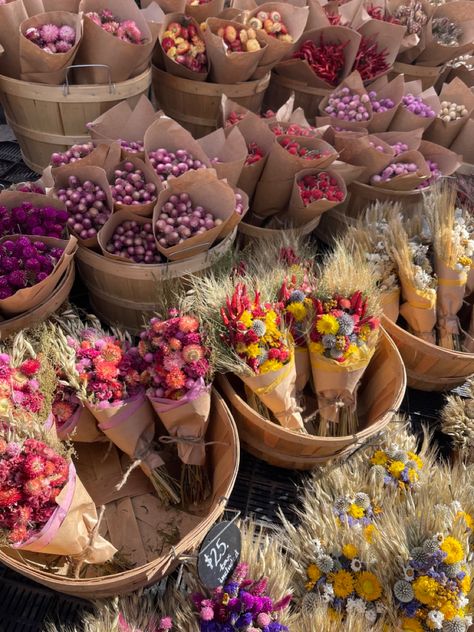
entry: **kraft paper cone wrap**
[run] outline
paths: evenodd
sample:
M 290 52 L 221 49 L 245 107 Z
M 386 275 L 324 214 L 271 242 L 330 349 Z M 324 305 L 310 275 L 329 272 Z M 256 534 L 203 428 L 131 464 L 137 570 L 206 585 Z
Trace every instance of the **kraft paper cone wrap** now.
M 47 13 L 42 13 L 26 19 L 20 26 L 21 35 L 19 39 L 21 80 L 26 81 L 54 85 L 62 84 L 66 78 L 68 66 L 72 65 L 80 44 L 82 33 L 82 16 L 64 11 L 52 11 Z M 39 27 L 46 24 L 54 24 L 58 26 L 66 25 L 71 26 L 75 31 L 76 37 L 75 44 L 67 53 L 49 53 L 44 51 L 24 35 L 27 29 L 33 27 Z
M 474 307 L 471 312 L 471 316 L 469 325 L 469 329 L 465 337 L 463 346 L 463 350 L 470 353 L 474 353 Z
M 400 307 L 400 313 L 408 324 L 411 332 L 416 336 L 430 343 L 435 343 L 434 329 L 436 325 L 437 318 L 436 313 L 436 290 L 428 290 L 424 291 L 415 289 L 408 280 L 400 274 L 401 289 L 403 302 Z
M 320 112 L 328 119 L 327 124 L 350 131 L 359 131 L 362 129 L 367 129 L 371 122 L 373 113 L 370 101 L 365 104 L 369 114 L 369 119 L 366 121 L 345 121 L 332 116 L 333 115 L 325 113 L 325 109 L 328 104 L 329 99 L 334 93 L 338 93 L 342 88 L 347 87 L 355 94 L 367 96 L 367 91 L 365 88 L 360 75 L 357 71 L 354 71 L 338 85 L 331 95 L 329 95 L 322 100 L 319 105 Z
M 438 278 L 436 307 L 437 309 L 437 322 L 440 341 L 440 345 L 445 347 L 452 348 L 451 339 L 452 335 L 459 335 L 461 332 L 459 320 L 457 315 L 463 304 L 467 275 L 465 270 L 460 271 L 449 268 L 439 255 L 435 255 L 434 266 Z
M 439 17 L 446 17 L 460 25 L 463 31 L 458 46 L 447 46 L 437 43 L 433 36 L 431 28 L 426 30 L 426 45 L 424 49 L 417 58 L 417 64 L 432 66 L 439 66 L 461 55 L 472 52 L 474 47 L 474 7 L 470 1 L 462 1 L 452 2 L 436 7 L 433 14 L 433 19 Z
M 337 26 L 330 26 L 307 31 L 294 45 L 292 53 L 298 51 L 302 44 L 309 40 L 314 42 L 319 47 L 322 36 L 324 43 L 333 43 L 338 44 L 347 42 L 343 52 L 345 60 L 345 64 L 339 79 L 339 83 L 350 75 L 357 53 L 360 43 L 361 38 L 360 34 L 347 27 Z M 299 59 L 285 59 L 277 65 L 275 69 L 277 73 L 290 79 L 311 87 L 332 90 L 337 86 L 331 84 L 317 76 L 310 66 L 307 61 Z
M 95 405 L 86 402 L 87 407 L 99 423 L 99 428 L 109 439 L 112 443 L 131 458 L 141 461 L 140 465 L 143 471 L 149 476 L 154 469 L 161 467 L 164 463 L 157 451 L 152 448 L 155 432 L 155 419 L 153 410 L 143 391 L 122 402 L 118 405 L 102 409 Z
M 242 196 L 242 200 L 243 210 L 241 214 L 237 213 L 235 210 L 230 219 L 226 222 L 225 226 L 220 235 L 220 239 L 223 239 L 232 233 L 235 228 L 239 225 L 246 215 L 249 209 L 249 198 L 246 192 L 239 188 L 233 187 L 234 194 L 238 193 Z
M 385 74 L 392 66 L 395 61 L 400 49 L 401 44 L 406 31 L 405 26 L 390 23 L 374 19 L 370 19 L 357 30 L 364 37 L 376 42 L 378 52 L 385 51 L 385 60 L 388 66 L 388 70 L 384 71 L 368 80 L 370 82 Z
M 372 175 L 376 174 L 380 172 L 393 161 L 395 157 L 392 148 L 377 136 L 373 135 L 367 135 L 362 137 L 358 137 L 351 134 L 335 132 L 334 145 L 342 160 L 350 164 L 364 167 L 364 172 L 359 176 L 358 181 L 368 183 Z M 377 150 L 369 144 L 372 142 L 384 148 L 383 152 Z
M 60 281 L 63 275 L 72 263 L 77 247 L 77 239 L 71 235 L 68 241 L 49 237 L 30 236 L 30 239 L 35 242 L 40 241 L 52 247 L 58 247 L 63 248 L 64 252 L 51 273 L 47 278 L 32 287 L 20 289 L 10 297 L 5 299 L 0 300 L 0 313 L 5 316 L 11 316 L 28 311 L 39 305 L 49 297 Z M 17 241 L 22 235 L 12 235 L 0 239 L 0 244 L 7 240 Z
M 472 266 L 467 275 L 466 288 L 465 292 L 465 296 L 470 296 L 474 291 L 474 269 Z
M 186 5 L 186 0 L 144 0 L 140 0 L 140 4 L 142 8 L 142 10 L 147 8 L 151 4 L 155 1 L 161 9 L 165 14 L 178 12 L 180 13 L 184 13 Z
M 211 169 L 191 171 L 179 177 L 168 180 L 168 187 L 159 194 L 153 215 L 153 227 L 158 250 L 169 260 L 174 261 L 191 258 L 197 254 L 207 251 L 226 228 L 235 211 L 235 198 L 233 190 L 225 181 L 218 179 L 215 171 Z M 155 225 L 162 207 L 173 194 L 188 193 L 194 205 L 201 205 L 216 218 L 221 219 L 222 224 L 204 232 L 193 236 L 172 247 L 163 247 L 159 242 L 160 237 L 156 231 Z
M 304 169 L 325 168 L 337 158 L 337 154 L 329 144 L 319 139 L 300 137 L 296 138 L 301 146 L 310 149 L 319 149 L 321 153 L 331 152 L 327 155 L 312 159 L 305 159 L 291 154 L 279 144 L 280 140 L 297 137 L 285 136 L 280 136 L 269 154 L 264 170 L 257 186 L 253 206 L 253 212 L 262 218 L 274 215 L 279 211 L 286 208 L 290 198 L 295 174 Z
M 339 187 L 344 193 L 344 197 L 342 201 L 330 201 L 326 199 L 315 201 L 306 206 L 302 199 L 298 183 L 304 176 L 316 174 L 320 171 L 316 169 L 305 169 L 298 172 L 294 177 L 293 186 L 289 202 L 287 211 L 283 213 L 281 217 L 289 220 L 289 224 L 294 227 L 300 227 L 305 225 L 319 217 L 326 211 L 344 202 L 347 196 L 347 189 L 343 178 L 334 171 L 330 169 L 326 170 L 331 176 L 336 179 Z
M 381 304 L 384 315 L 392 321 L 395 322 L 397 321 L 400 311 L 400 288 L 394 288 L 394 289 L 381 293 Z
M 106 195 L 106 205 L 112 215 L 114 206 L 110 188 L 107 178 L 106 172 L 102 167 L 89 165 L 83 166 L 77 166 L 77 162 L 51 170 L 54 181 L 54 187 L 51 193 L 54 197 L 60 188 L 67 188 L 67 181 L 69 176 L 76 176 L 81 183 L 87 180 L 89 180 L 102 188 Z M 79 245 L 90 248 L 98 246 L 97 236 L 83 240 L 76 235 Z
M 380 112 L 372 111 L 372 119 L 369 124 L 368 129 L 370 133 L 386 132 L 388 129 L 399 106 L 404 93 L 404 80 L 403 75 L 397 75 L 393 80 L 379 87 L 376 82 L 368 87 L 369 92 L 373 90 L 377 93 L 377 99 L 390 98 L 394 103 L 394 107 L 384 112 Z M 380 78 L 384 79 L 385 77 Z
M 155 42 L 157 41 L 162 28 L 162 25 L 165 19 L 165 13 L 158 4 L 154 1 L 149 4 L 148 6 L 141 9 L 141 13 L 146 20 L 153 38 Z
M 427 179 L 431 174 L 427 164 L 422 154 L 418 151 L 413 150 L 404 152 L 396 157 L 390 162 L 395 164 L 399 162 L 411 162 L 417 165 L 418 169 L 416 172 L 405 175 L 398 175 L 385 182 L 380 182 L 376 184 L 377 188 L 394 191 L 409 191 L 413 190 Z
M 96 419 L 89 410 L 80 402 L 69 420 L 60 426 L 57 426 L 57 435 L 60 440 L 70 440 L 74 442 L 93 443 L 99 441 L 107 440 L 102 432 L 98 429 Z
M 260 5 L 268 4 L 267 0 L 231 0 L 231 7 L 238 9 L 242 11 L 252 11 L 256 8 L 262 6 Z M 297 7 L 303 7 L 307 5 L 306 0 L 288 0 L 288 4 Z
M 474 110 L 474 94 L 460 79 L 456 78 L 448 84 L 444 84 L 439 97 L 440 102 L 446 101 L 464 105 L 469 112 L 466 116 L 453 121 L 446 122 L 437 117 L 428 128 L 424 135 L 425 139 L 449 148 L 457 136 L 461 133 L 469 118 Z
M 20 79 L 20 51 L 19 47 L 20 33 L 20 24 L 29 17 L 22 0 L 15 0 L 6 4 L 0 5 L 0 41 L 3 48 L 3 55 L 0 56 L 0 74 L 10 77 Z
M 175 76 L 181 77 L 186 79 L 198 81 L 205 81 L 208 77 L 210 65 L 210 58 L 207 43 L 203 34 L 200 30 L 199 25 L 193 17 L 186 16 L 182 13 L 171 13 L 166 15 L 162 25 L 161 32 L 159 36 L 159 46 L 161 50 L 163 63 L 166 71 Z M 161 43 L 163 39 L 163 35 L 166 31 L 170 23 L 177 22 L 182 25 L 186 25 L 194 24 L 201 39 L 203 39 L 206 45 L 206 52 L 208 60 L 208 68 L 203 72 L 197 72 L 193 71 L 172 59 L 167 55 L 162 47 Z
M 97 235 L 98 244 L 104 256 L 109 259 L 116 261 L 122 264 L 128 264 L 137 265 L 133 260 L 115 255 L 107 251 L 107 245 L 111 239 L 117 227 L 125 221 L 130 220 L 135 221 L 140 224 L 152 223 L 152 218 L 134 214 L 134 213 L 127 209 L 119 210 L 112 214 Z
M 190 1 L 186 2 L 185 7 L 185 14 L 195 19 L 198 24 L 205 22 L 209 18 L 218 16 L 224 10 L 225 0 L 208 0 L 210 1 L 199 5 L 192 5 Z
M 364 171 L 364 167 L 350 165 L 338 160 L 337 160 L 331 164 L 331 171 L 342 178 L 347 188 L 352 182 L 357 180 Z
M 408 147 L 408 151 L 413 150 L 418 150 L 420 146 L 424 130 L 420 128 L 416 130 L 404 132 L 380 132 L 376 134 L 377 138 L 391 146 L 398 142 L 405 143 Z
M 389 131 L 410 131 L 422 128 L 427 129 L 435 119 L 440 110 L 440 100 L 434 89 L 430 88 L 422 92 L 420 81 L 405 83 L 405 94 L 411 93 L 417 96 L 421 96 L 424 102 L 430 106 L 435 111 L 435 116 L 431 118 L 427 118 L 416 115 L 403 106 L 399 106 L 391 122 Z
M 291 360 L 279 370 L 260 375 L 256 375 L 252 376 L 244 375 L 239 376 L 244 383 L 262 402 L 274 415 L 282 427 L 292 430 L 303 430 L 304 426 L 301 414 L 298 410 L 295 394 L 296 372 L 294 355 Z
M 114 14 L 122 20 L 133 19 L 141 32 L 144 40 L 144 44 L 134 44 L 121 40 L 107 32 L 85 15 L 86 13 L 109 8 L 110 0 L 81 0 L 79 7 L 84 14 L 83 23 L 83 37 L 75 60 L 75 64 L 106 64 L 110 69 L 112 82 L 123 82 L 142 73 L 150 64 L 151 57 L 156 41 L 153 37 L 147 22 L 138 7 L 133 3 L 126 0 L 114 0 L 113 7 Z M 75 75 L 77 83 L 89 83 L 103 84 L 109 82 L 109 74 L 102 68 L 75 69 Z
M 462 155 L 464 163 L 468 163 L 470 165 L 474 165 L 474 143 L 471 141 L 474 137 L 474 119 L 470 118 L 460 132 L 452 144 L 450 149 L 458 154 Z M 472 172 L 474 175 L 474 168 Z
M 307 346 L 295 346 L 295 369 L 296 373 L 295 388 L 297 393 L 303 391 L 310 378 L 311 370 L 309 351 Z
M 430 160 L 436 162 L 443 176 L 447 176 L 452 174 L 462 165 L 462 157 L 450 150 L 435 143 L 424 140 L 422 140 L 418 151 L 422 154 L 425 160 Z
M 211 162 L 213 158 L 218 158 L 219 162 L 211 164 L 216 172 L 219 179 L 226 179 L 231 186 L 236 186 L 248 153 L 246 143 L 244 138 L 238 127 L 232 126 L 226 137 L 223 127 L 199 139 L 198 142 L 203 149 Z
M 221 98 L 221 110 L 220 114 L 221 118 L 220 123 L 221 123 L 221 127 L 225 128 L 225 132 L 227 133 L 227 130 L 231 129 L 236 126 L 236 124 L 230 125 L 226 125 L 226 122 L 231 112 L 235 112 L 238 114 L 244 115 L 245 117 L 249 116 L 253 116 L 259 118 L 258 114 L 254 113 L 249 110 L 244 106 L 230 99 L 224 94 L 223 94 Z
M 74 13 L 79 13 L 79 8 L 80 0 L 38 0 L 43 6 L 43 10 L 46 12 L 54 11 L 59 9 L 63 11 Z
M 268 34 L 262 29 L 257 32 L 261 34 L 263 41 L 268 45 L 259 64 L 264 67 L 267 72 L 282 59 L 291 53 L 294 47 L 294 43 L 298 41 L 303 34 L 308 19 L 309 11 L 308 7 L 297 7 L 285 2 L 270 2 L 268 3 L 263 3 L 248 15 L 247 21 L 256 16 L 259 11 L 271 12 L 272 11 L 278 11 L 282 18 L 282 22 L 286 25 L 289 35 L 293 37 L 293 42 L 284 42 Z
M 357 390 L 361 379 L 375 351 L 375 346 L 367 349 L 362 359 L 352 362 L 339 363 L 335 360 L 310 352 L 310 357 L 313 380 L 318 401 L 318 411 L 321 418 L 327 422 L 339 423 L 339 404 L 343 404 L 351 412 L 355 411 L 357 406 Z
M 257 32 L 257 39 L 262 47 L 258 50 L 249 52 L 228 52 L 228 49 L 222 38 L 217 35 L 219 27 L 232 26 L 238 30 L 244 26 L 234 21 L 225 20 L 218 18 L 209 18 L 206 23 L 206 28 L 203 33 L 210 62 L 210 78 L 214 83 L 231 84 L 248 81 L 251 78 L 260 62 L 265 52 L 267 45 L 259 32 Z
M 11 547 L 21 551 L 30 551 L 45 554 L 76 557 L 89 564 L 101 564 L 111 559 L 117 551 L 114 546 L 98 534 L 94 534 L 94 529 L 97 523 L 97 515 L 96 508 L 90 496 L 81 482 L 72 463 L 70 463 L 68 481 L 56 499 L 57 508 L 41 531 L 23 543 Z
M 330 27 L 330 21 L 321 3 L 317 0 L 308 0 L 307 4 L 309 11 L 307 22 L 305 28 L 305 33 L 319 28 L 326 27 Z
M 405 33 L 400 46 L 400 54 L 402 57 L 406 55 L 406 63 L 411 63 L 423 48 L 425 40 L 425 34 L 426 26 L 425 26 L 421 35 Z M 383 3 L 377 2 L 374 3 L 370 2 L 376 6 L 385 6 L 385 10 L 389 15 L 394 15 L 398 7 L 406 4 L 406 0 L 387 0 Z M 433 8 L 428 0 L 421 0 L 422 8 L 429 18 L 433 12 Z
M 455 78 L 459 78 L 466 86 L 470 86 L 474 85 L 474 56 L 470 55 L 472 56 L 468 56 L 465 62 L 455 66 L 451 68 L 448 75 L 445 80 L 451 82 Z
M 151 404 L 171 437 L 175 439 L 178 447 L 178 456 L 184 464 L 202 466 L 206 463 L 205 437 L 209 420 L 211 401 L 210 387 L 206 386 L 201 378 L 195 388 L 179 401 L 163 398 L 149 397 Z M 166 443 L 165 438 L 162 443 Z
M 327 3 L 327 6 L 334 6 L 334 11 L 330 11 L 333 13 L 338 13 L 341 17 L 341 23 L 359 32 L 362 26 L 371 21 L 370 17 L 364 9 L 363 4 L 360 0 L 351 0 L 341 5 L 339 5 L 337 1 Z
M 164 188 L 162 183 L 155 171 L 150 164 L 146 164 L 138 157 L 131 155 L 127 159 L 107 168 L 107 176 L 112 188 L 114 181 L 114 171 L 123 167 L 125 162 L 129 162 L 133 164 L 135 168 L 139 169 L 144 173 L 147 184 L 152 183 L 156 185 L 156 195 L 155 199 L 145 203 L 126 205 L 114 200 L 114 211 L 127 210 L 136 215 L 147 217 L 151 217 L 159 192 Z
M 269 155 L 276 141 L 275 136 L 268 127 L 266 123 L 257 117 L 249 117 L 239 122 L 237 126 L 244 137 L 247 144 L 254 142 L 263 150 L 264 154 L 263 158 L 257 162 L 251 165 L 244 165 L 237 184 L 238 187 L 246 192 L 251 200 L 263 171 Z

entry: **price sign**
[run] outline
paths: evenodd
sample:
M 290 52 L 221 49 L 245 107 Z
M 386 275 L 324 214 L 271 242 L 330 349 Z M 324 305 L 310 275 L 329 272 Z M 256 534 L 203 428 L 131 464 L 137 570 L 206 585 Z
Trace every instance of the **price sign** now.
M 240 557 L 241 549 L 241 534 L 238 528 L 233 522 L 227 521 L 223 521 L 214 526 L 209 532 L 203 542 L 198 554 L 197 568 L 199 577 L 203 584 L 208 588 L 213 589 L 224 584 L 234 569 Z

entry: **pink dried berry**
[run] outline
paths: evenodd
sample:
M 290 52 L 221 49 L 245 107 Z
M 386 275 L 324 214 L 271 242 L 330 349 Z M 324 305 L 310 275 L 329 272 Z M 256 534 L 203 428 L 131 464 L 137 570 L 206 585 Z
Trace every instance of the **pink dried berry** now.
M 40 35 L 44 42 L 49 43 L 54 43 L 59 37 L 59 29 L 56 25 L 52 24 L 46 24 L 41 27 L 40 31 Z
M 74 44 L 76 38 L 75 29 L 68 25 L 63 25 L 59 30 L 59 39 L 69 43 Z

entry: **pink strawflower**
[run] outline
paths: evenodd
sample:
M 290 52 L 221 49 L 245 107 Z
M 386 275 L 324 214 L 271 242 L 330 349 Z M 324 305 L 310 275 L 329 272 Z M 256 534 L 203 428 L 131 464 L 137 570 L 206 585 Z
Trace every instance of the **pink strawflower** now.
M 65 53 L 69 51 L 72 47 L 72 43 L 62 40 L 58 40 L 55 45 L 56 51 L 58 53 Z
M 63 25 L 59 30 L 59 39 L 74 45 L 76 37 L 75 29 L 72 27 L 68 25 Z
M 59 37 L 59 29 L 56 25 L 52 24 L 45 24 L 40 29 L 40 35 L 44 42 L 49 43 L 54 43 Z
M 270 624 L 272 620 L 270 616 L 266 613 L 260 613 L 257 617 L 256 624 L 262 628 L 269 625 Z
M 214 618 L 214 612 L 212 608 L 206 606 L 201 609 L 200 614 L 202 620 L 205 621 L 212 621 Z
M 95 23 L 96 25 L 101 26 L 101 19 L 98 13 L 96 12 L 88 12 L 90 13 L 86 13 L 86 17 L 88 17 L 91 21 Z
M 162 618 L 159 624 L 159 632 L 163 631 L 164 632 L 165 632 L 172 629 L 172 625 L 173 625 L 171 617 L 165 617 L 163 618 Z

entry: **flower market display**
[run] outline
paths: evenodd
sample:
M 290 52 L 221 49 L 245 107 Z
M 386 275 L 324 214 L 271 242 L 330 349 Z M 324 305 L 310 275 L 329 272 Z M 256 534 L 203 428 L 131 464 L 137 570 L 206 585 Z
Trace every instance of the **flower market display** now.
M 474 4 L 468 0 L 321 1 L 201 0 L 0 0 L 0 102 L 10 140 L 0 144 L 0 590 L 4 565 L 27 594 L 29 583 L 95 603 L 67 620 L 51 612 L 36 627 L 45 632 L 463 632 L 473 631 L 474 435 L 473 381 L 474 371 L 474 122 Z M 20 602 L 11 625 L 20 627 Z

